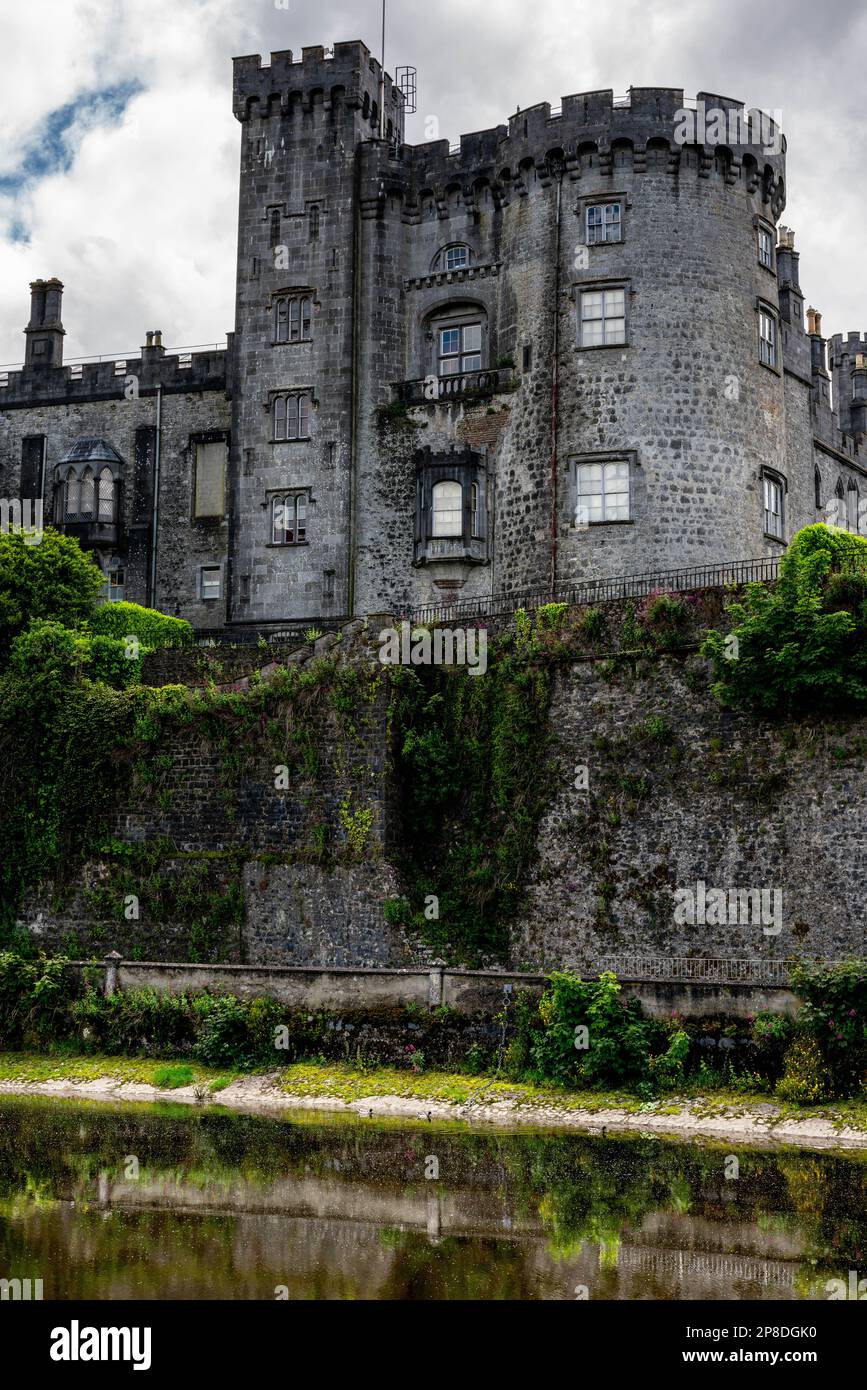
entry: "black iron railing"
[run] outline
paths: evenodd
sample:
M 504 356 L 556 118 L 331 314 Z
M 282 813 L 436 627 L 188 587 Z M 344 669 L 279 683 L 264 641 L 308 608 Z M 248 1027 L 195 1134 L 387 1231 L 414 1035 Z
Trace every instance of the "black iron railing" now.
M 404 616 L 418 623 L 485 617 L 509 616 L 519 609 L 532 610 L 553 602 L 577 606 L 645 597 L 655 592 L 689 592 L 701 589 L 774 582 L 778 577 L 780 556 L 769 556 L 756 559 L 655 571 L 631 575 L 585 580 L 561 587 L 554 593 L 547 587 L 526 592 L 504 593 L 471 599 L 458 600 L 411 609 Z

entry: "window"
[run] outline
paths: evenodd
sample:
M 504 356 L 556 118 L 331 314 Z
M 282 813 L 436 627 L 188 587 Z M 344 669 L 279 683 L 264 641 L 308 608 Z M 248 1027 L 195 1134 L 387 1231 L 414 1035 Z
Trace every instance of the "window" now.
M 602 290 L 585 290 L 580 293 L 580 342 L 583 347 L 625 343 L 625 291 L 622 287 Z
M 272 501 L 272 519 L 271 538 L 273 544 L 284 545 L 294 545 L 306 542 L 306 521 L 307 499 L 306 492 L 275 497 Z
M 436 253 L 431 264 L 431 271 L 435 272 L 440 271 L 450 272 L 460 270 L 469 267 L 471 259 L 470 247 L 465 244 L 455 244 L 441 249 Z
M 201 600 L 206 601 L 215 600 L 221 598 L 222 584 L 221 566 L 203 566 L 200 571 L 200 578 Z
M 274 342 L 279 344 L 306 341 L 311 340 L 312 299 L 305 295 L 279 297 L 274 303 Z
M 630 517 L 630 494 L 629 463 L 625 460 L 577 464 L 577 486 L 576 525 L 617 521 L 628 521 Z
M 482 360 L 481 355 L 482 337 L 481 322 L 442 327 L 438 327 L 438 367 L 440 376 L 448 376 L 481 370 Z
M 222 440 L 195 442 L 195 487 L 194 514 L 196 518 L 221 517 L 225 514 L 225 483 L 226 443 Z
M 308 223 L 309 239 L 312 240 L 318 239 L 320 230 L 320 208 L 318 204 L 313 204 L 309 206 L 308 215 Z
M 775 369 L 777 362 L 777 325 L 775 317 L 769 309 L 759 308 L 759 356 L 762 363 Z
M 621 203 L 588 206 L 586 210 L 586 240 L 588 245 L 622 241 Z
M 94 513 L 95 487 L 93 471 L 88 467 L 82 475 L 80 488 L 79 521 L 92 521 Z
M 280 241 L 281 219 L 281 214 L 280 209 L 275 207 L 270 209 L 269 215 L 270 221 L 270 245 L 272 248 L 278 245 Z
M 820 511 L 822 507 L 821 492 L 821 477 L 818 468 L 814 470 L 815 505 L 816 509 Z
M 273 426 L 273 438 L 276 442 L 308 439 L 310 436 L 310 420 L 311 398 L 307 393 L 292 394 L 275 397 L 272 408 Z
M 459 537 L 463 534 L 462 501 L 462 485 L 455 481 L 444 481 L 434 484 L 432 491 L 432 536 L 437 538 L 452 537 Z
M 773 270 L 773 262 L 774 244 L 773 237 L 770 231 L 759 225 L 758 232 L 758 258 L 760 264 L 769 269 Z
M 76 472 L 70 468 L 64 486 L 64 521 L 78 521 L 79 511 L 80 483 Z
M 120 602 L 124 601 L 125 589 L 125 572 L 121 567 L 110 571 L 107 577 L 106 594 L 107 601 L 112 602 Z
M 783 485 L 781 480 L 765 473 L 763 477 L 764 529 L 766 534 L 779 539 L 783 539 Z
M 847 529 L 851 532 L 858 533 L 858 513 L 859 495 L 857 486 L 854 482 L 850 480 L 847 490 L 846 499 L 846 521 Z
M 114 519 L 114 479 L 111 469 L 106 467 L 100 471 L 98 480 L 97 499 L 97 518 L 100 523 L 112 523 Z
M 484 533 L 483 494 L 479 482 L 472 482 L 470 489 L 471 535 L 473 539 L 483 539 Z

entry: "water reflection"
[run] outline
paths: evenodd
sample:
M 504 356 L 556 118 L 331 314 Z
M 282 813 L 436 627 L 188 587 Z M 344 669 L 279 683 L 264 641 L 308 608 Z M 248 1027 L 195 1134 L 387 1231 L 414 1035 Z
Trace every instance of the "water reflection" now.
M 741 1151 L 737 1179 L 726 1179 L 727 1148 L 673 1145 L 659 1138 L 599 1139 L 547 1133 L 468 1131 L 457 1127 L 411 1126 L 293 1113 L 279 1119 L 181 1107 L 121 1107 L 5 1097 L 0 1102 L 0 1277 L 42 1279 L 45 1299 L 130 1298 L 274 1298 L 280 1289 L 291 1299 L 575 1299 L 769 1299 L 826 1298 L 826 1280 L 867 1273 L 867 1166 L 861 1157 Z

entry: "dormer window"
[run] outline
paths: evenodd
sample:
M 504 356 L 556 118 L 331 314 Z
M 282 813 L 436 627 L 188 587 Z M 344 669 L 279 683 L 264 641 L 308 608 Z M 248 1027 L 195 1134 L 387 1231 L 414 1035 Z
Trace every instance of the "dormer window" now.
M 468 268 L 471 260 L 471 251 L 468 245 L 461 243 L 456 243 L 441 249 L 434 258 L 431 270 L 436 271 L 451 272 Z

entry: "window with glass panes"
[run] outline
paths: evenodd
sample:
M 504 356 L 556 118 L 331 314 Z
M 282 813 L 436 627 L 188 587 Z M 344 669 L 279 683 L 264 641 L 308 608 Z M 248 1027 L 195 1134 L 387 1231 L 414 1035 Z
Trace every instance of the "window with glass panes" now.
M 207 566 L 201 568 L 201 600 L 211 600 L 220 598 L 222 585 L 221 580 L 221 570 L 219 566 Z
M 773 239 L 771 233 L 767 230 L 761 227 L 758 230 L 758 257 L 760 264 L 770 269 L 773 269 Z
M 451 271 L 469 266 L 469 248 L 465 245 L 456 245 L 445 249 L 443 260 L 444 260 L 444 270 Z
M 305 393 L 275 397 L 272 409 L 274 436 L 275 441 L 289 441 L 309 438 L 310 428 L 310 414 L 311 398 Z
M 759 335 L 760 361 L 764 364 L 772 367 L 776 366 L 777 325 L 774 316 L 767 310 L 759 309 Z
M 608 242 L 619 242 L 621 238 L 621 203 L 587 206 L 586 214 L 587 245 Z
M 630 520 L 629 462 L 625 460 L 577 464 L 577 486 L 576 523 L 580 525 L 610 521 Z
M 581 310 L 580 327 L 581 346 L 590 346 L 625 343 L 625 291 L 622 287 L 602 290 L 586 290 L 581 292 L 580 301 Z
M 438 367 L 440 376 L 448 376 L 481 370 L 482 360 L 481 356 L 482 336 L 481 322 L 459 325 L 438 326 Z
M 455 481 L 443 481 L 435 484 L 432 490 L 432 515 L 431 536 L 436 537 L 460 537 L 463 533 L 462 485 Z
M 765 474 L 763 481 L 764 517 L 764 527 L 765 533 L 778 538 L 783 538 L 783 490 L 782 483 L 777 479 Z
M 274 340 L 278 343 L 290 343 L 311 340 L 312 299 L 308 296 L 279 297 L 275 302 L 274 311 Z
M 290 494 L 274 498 L 272 502 L 272 543 L 286 545 L 300 544 L 306 540 L 306 517 L 307 495 L 303 494 Z

